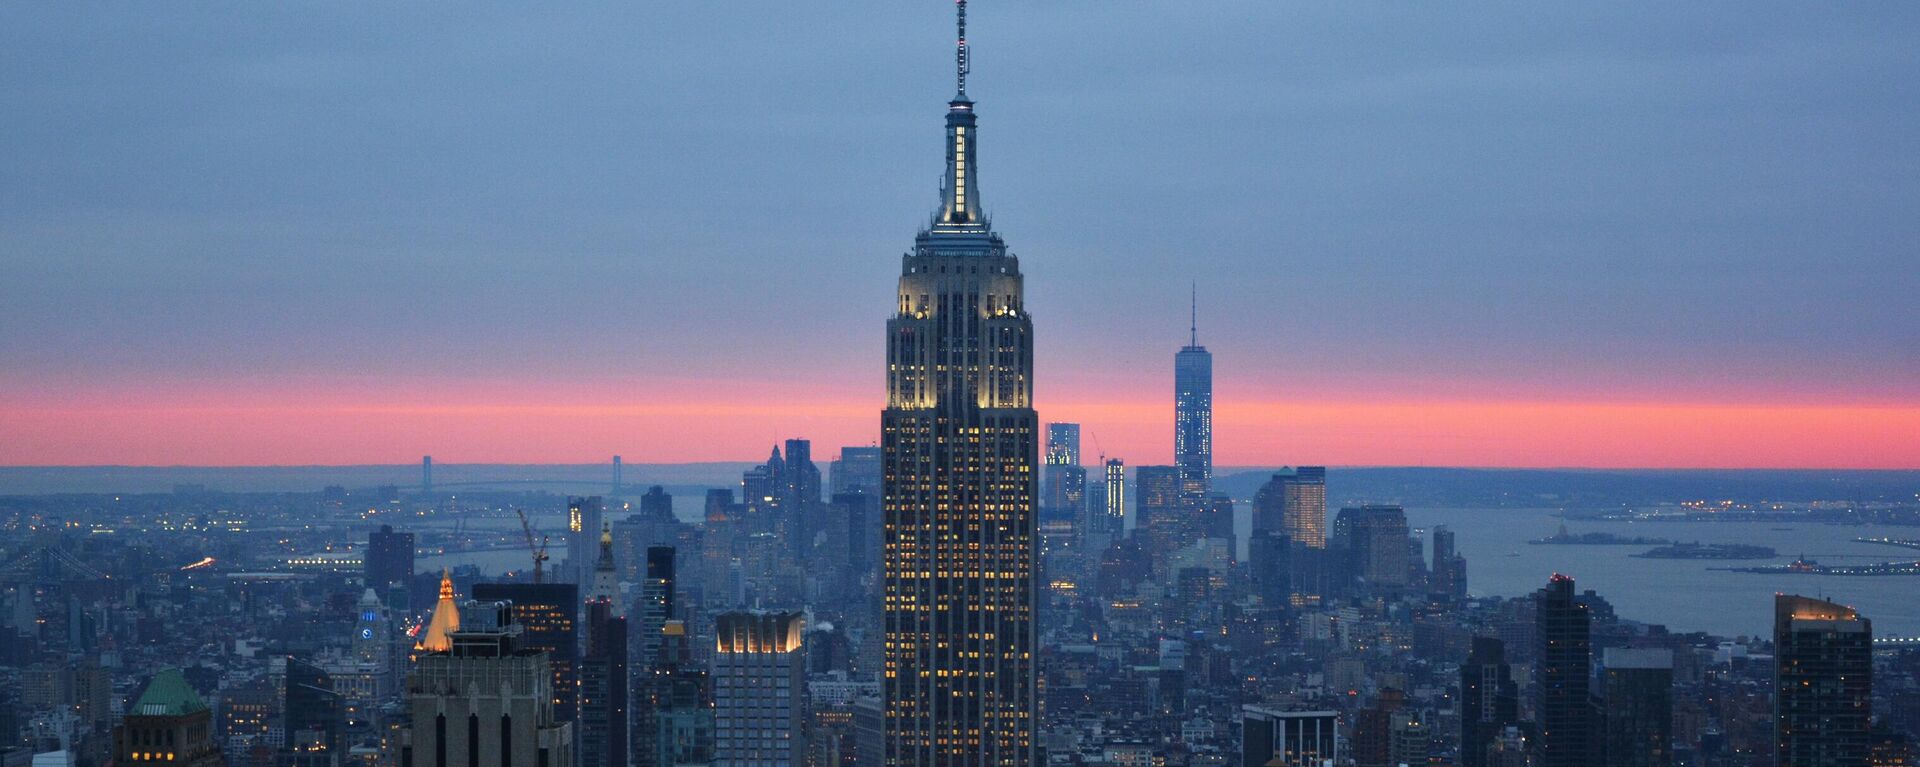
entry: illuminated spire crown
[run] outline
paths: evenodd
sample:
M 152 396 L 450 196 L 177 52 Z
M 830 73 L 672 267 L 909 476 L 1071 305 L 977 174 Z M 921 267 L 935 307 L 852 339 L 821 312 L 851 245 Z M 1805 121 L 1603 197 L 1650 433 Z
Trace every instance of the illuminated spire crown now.
M 454 588 L 448 571 L 443 568 L 443 576 L 440 588 L 439 598 L 429 623 L 415 647 L 419 650 L 438 652 L 450 651 L 452 647 L 451 634 L 460 630 L 460 616 L 455 600 Z
M 972 101 L 965 90 L 970 69 L 970 55 L 966 34 L 966 0 L 956 0 L 957 26 L 956 61 L 956 94 L 950 103 L 947 119 L 947 166 L 943 179 L 941 207 L 934 217 L 933 231 L 976 232 L 987 228 L 986 219 L 978 199 L 977 180 L 977 157 L 975 151 L 975 116 Z

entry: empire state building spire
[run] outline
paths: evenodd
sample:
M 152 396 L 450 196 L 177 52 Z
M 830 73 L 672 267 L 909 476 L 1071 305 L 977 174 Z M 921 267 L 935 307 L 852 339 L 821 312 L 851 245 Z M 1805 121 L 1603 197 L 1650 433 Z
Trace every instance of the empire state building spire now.
M 975 131 L 976 121 L 972 101 L 965 90 L 970 69 L 970 57 L 966 33 L 966 0 L 956 0 L 958 37 L 956 48 L 956 95 L 949 105 L 947 120 L 947 169 L 943 180 L 942 205 L 935 217 L 933 228 L 937 231 L 985 230 L 987 226 L 979 200 L 977 185 L 977 156 L 975 152 Z

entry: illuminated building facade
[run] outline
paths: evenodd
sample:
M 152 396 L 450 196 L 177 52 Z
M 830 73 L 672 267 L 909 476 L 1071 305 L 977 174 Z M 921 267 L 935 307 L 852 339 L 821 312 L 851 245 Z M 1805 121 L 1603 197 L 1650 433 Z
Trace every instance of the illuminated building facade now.
M 603 526 L 604 502 L 601 496 L 568 497 L 567 561 L 557 580 L 585 586 L 589 584 L 597 554 L 597 544 Z
M 718 767 L 798 767 L 805 764 L 807 698 L 803 615 L 796 612 L 739 611 L 719 614 L 715 619 L 716 644 L 712 662 L 714 709 L 714 764 Z
M 1775 712 L 1776 767 L 1812 767 L 1816 765 L 1867 765 L 1872 739 L 1869 730 L 1872 702 L 1871 678 L 1873 665 L 1871 622 L 1849 607 L 1804 596 L 1776 594 L 1775 639 L 1776 673 Z
M 473 587 L 473 597 L 484 602 L 508 602 L 513 606 L 512 621 L 520 630 L 518 642 L 524 648 L 546 650 L 551 673 L 554 715 L 560 722 L 576 721 L 578 706 L 579 617 L 583 606 L 578 587 L 570 583 L 479 583 Z
M 1126 516 L 1126 483 L 1125 465 L 1123 460 L 1117 458 L 1104 461 L 1104 517 L 1103 524 L 1097 526 L 1102 531 L 1116 537 L 1124 531 Z
M 1080 448 L 1081 428 L 1079 423 L 1047 423 L 1047 443 L 1045 460 L 1047 466 L 1080 466 Z
M 1056 517 L 1079 524 L 1086 501 L 1086 471 L 1080 464 L 1080 425 L 1075 423 L 1050 423 L 1046 425 L 1047 437 L 1043 483 L 1043 509 L 1054 513 Z
M 1034 764 L 1037 689 L 1035 620 L 1037 417 L 1032 405 L 1032 324 L 1023 304 L 1023 281 L 1018 262 L 983 214 L 977 187 L 976 114 L 966 91 L 965 0 L 960 1 L 959 87 L 946 116 L 946 172 L 941 206 L 903 259 L 895 317 L 887 322 L 888 402 L 883 415 L 884 751 L 886 764 L 919 767 Z
M 1210 352 L 1197 342 L 1197 304 L 1195 304 L 1195 325 L 1190 327 L 1190 343 L 1175 355 L 1175 408 L 1174 451 L 1181 496 L 1190 499 L 1204 498 L 1210 491 L 1213 467 L 1212 452 L 1212 358 Z
M 1313 548 L 1325 549 L 1327 541 L 1326 512 L 1326 467 L 1302 466 L 1279 471 L 1257 492 L 1253 501 L 1253 529 L 1282 532 L 1294 541 Z

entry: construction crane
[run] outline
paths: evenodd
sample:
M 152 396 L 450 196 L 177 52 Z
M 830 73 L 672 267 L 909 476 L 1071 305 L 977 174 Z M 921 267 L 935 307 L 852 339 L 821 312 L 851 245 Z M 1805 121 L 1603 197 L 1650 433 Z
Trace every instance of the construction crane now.
M 543 563 L 549 558 L 547 552 L 547 537 L 542 535 L 538 544 L 534 539 L 534 534 L 527 516 L 524 511 L 516 508 L 516 512 L 522 525 L 528 547 L 532 555 L 533 561 L 533 582 L 537 584 L 543 582 Z

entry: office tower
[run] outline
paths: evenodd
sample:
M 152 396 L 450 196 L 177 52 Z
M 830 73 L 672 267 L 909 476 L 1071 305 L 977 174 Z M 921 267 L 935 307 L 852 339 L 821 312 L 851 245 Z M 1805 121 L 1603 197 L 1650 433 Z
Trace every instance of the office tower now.
M 393 583 L 408 584 L 413 577 L 415 550 L 413 533 L 395 532 L 390 525 L 382 525 L 379 530 L 369 533 L 368 546 L 363 561 L 366 584 L 371 587 L 384 587 Z
M 1440 598 L 1451 600 L 1464 599 L 1467 595 L 1467 571 L 1465 558 L 1457 553 L 1454 533 L 1443 524 L 1433 529 L 1433 552 L 1432 579 L 1428 590 L 1430 594 Z
M 621 455 L 616 455 L 612 457 L 613 469 L 613 474 L 612 493 L 617 496 L 623 494 L 623 460 Z
M 880 498 L 878 493 L 852 492 L 836 494 L 832 500 L 833 505 L 841 508 L 835 519 L 844 518 L 845 528 L 837 533 L 845 538 L 847 573 L 852 581 L 857 582 L 873 568 L 879 556 L 876 535 L 880 513 Z
M 654 668 L 662 662 L 663 630 L 667 621 L 675 616 L 674 609 L 676 585 L 676 549 L 668 546 L 656 546 L 647 548 L 645 571 L 638 611 L 641 636 L 640 666 L 643 670 Z
M 587 644 L 581 659 L 579 697 L 579 762 L 582 767 L 628 767 L 630 694 L 629 690 L 627 621 L 615 614 L 613 599 L 597 598 L 586 604 Z
M 1665 648 L 1630 649 L 1609 647 L 1603 651 L 1604 740 L 1602 747 L 1607 767 L 1670 767 L 1673 763 L 1672 740 L 1673 702 L 1673 651 Z
M 568 497 L 567 559 L 564 567 L 556 581 L 575 584 L 584 589 L 590 584 L 593 564 L 596 558 L 599 535 L 604 523 L 604 503 L 601 496 Z
M 807 699 L 803 616 L 796 612 L 743 611 L 723 613 L 715 617 L 716 646 L 712 661 L 715 730 L 715 767 L 803 767 L 806 748 L 805 725 Z
M 664 767 L 713 763 L 715 734 L 714 704 L 707 670 L 691 666 L 686 627 L 682 621 L 670 619 L 664 630 L 667 640 L 662 664 L 647 679 L 645 708 L 636 712 L 636 742 L 645 741 L 647 748 L 634 753 L 635 767 Z
M 433 492 L 432 481 L 432 459 L 430 455 L 422 457 L 422 493 L 430 496 Z
M 1388 765 L 1425 765 L 1432 749 L 1430 727 L 1414 712 L 1407 709 L 1394 713 L 1388 727 Z
M 1775 707 L 1775 767 L 1802 767 L 1867 764 L 1870 747 L 1869 720 L 1871 712 L 1872 624 L 1850 607 L 1804 596 L 1776 594 L 1774 632 L 1776 664 Z
M 632 694 L 635 725 L 632 734 L 632 754 L 636 767 L 651 767 L 661 755 L 660 718 L 664 699 L 670 698 L 671 673 L 680 659 L 672 657 L 668 626 L 679 625 L 681 643 L 684 647 L 684 625 L 673 620 L 676 609 L 676 548 L 657 545 L 646 550 L 645 575 L 636 609 L 639 621 L 638 654 Z
M 443 575 L 439 590 L 438 599 L 426 629 L 422 631 L 415 645 L 415 652 L 429 651 L 442 652 L 451 649 L 451 635 L 460 629 L 460 612 L 455 600 L 454 588 L 449 573 L 443 569 Z
M 1253 501 L 1253 530 L 1279 530 L 1297 542 L 1316 548 L 1325 548 L 1327 543 L 1326 512 L 1325 467 L 1302 467 L 1279 470 L 1257 493 Z
M 1075 423 L 1048 423 L 1047 428 L 1047 440 L 1043 473 L 1043 495 L 1042 508 L 1056 518 L 1066 519 L 1078 524 L 1082 518 L 1086 501 L 1086 471 L 1080 464 L 1080 425 Z
M 652 485 L 641 497 L 639 503 L 639 514 L 646 521 L 658 524 L 662 524 L 678 521 L 674 514 L 672 496 L 660 485 Z
M 577 585 L 570 583 L 479 583 L 473 587 L 473 598 L 482 602 L 506 602 L 512 605 L 512 623 L 519 628 L 516 643 L 527 650 L 545 650 L 552 680 L 550 687 L 553 697 L 553 716 L 563 722 L 573 722 L 577 719 L 579 640 L 578 622 L 582 604 Z
M 1272 530 L 1254 530 L 1249 541 L 1248 550 L 1249 578 L 1263 604 L 1269 607 L 1284 607 L 1291 604 L 1293 592 L 1291 550 L 1293 542 L 1283 533 Z
M 222 753 L 212 740 L 212 713 L 177 668 L 159 671 L 127 710 L 121 724 L 113 732 L 114 765 L 153 761 L 184 767 L 220 767 L 225 764 Z
M 1486 767 L 1488 750 L 1507 727 L 1519 723 L 1518 688 L 1507 660 L 1502 641 L 1491 637 L 1473 637 L 1470 654 L 1460 667 L 1460 763 L 1461 767 Z
M 1080 424 L 1074 423 L 1057 422 L 1047 424 L 1047 441 L 1045 457 L 1045 465 L 1077 466 L 1081 464 L 1080 443 L 1081 429 Z
M 966 91 L 965 1 L 960 0 L 959 87 L 946 116 L 946 172 L 941 206 L 903 259 L 895 316 L 887 327 L 888 403 L 883 415 L 884 485 L 884 697 L 887 708 L 887 764 L 920 767 L 1035 764 L 1036 756 L 1035 515 L 1038 424 L 1032 401 L 1033 373 L 1032 323 L 1022 302 L 1023 286 L 1018 261 L 986 219 L 977 189 L 976 114 Z
M 1329 710 L 1287 711 L 1252 705 L 1243 706 L 1243 742 L 1242 767 L 1318 767 L 1329 764 L 1343 764 L 1338 712 Z
M 1175 528 L 1184 522 L 1179 512 L 1183 508 L 1179 470 L 1178 466 L 1140 466 L 1135 469 L 1134 483 L 1136 519 L 1135 524 L 1136 529 L 1152 529 L 1162 527 Z
M 780 500 L 785 482 L 786 463 L 782 456 L 778 444 L 772 447 L 768 461 L 742 473 L 742 501 L 750 514 L 771 513 Z
M 407 697 L 411 720 L 401 739 L 400 764 L 416 767 L 572 767 L 575 749 L 573 724 L 557 720 L 547 651 L 521 644 L 522 628 L 514 622 L 511 604 L 467 602 L 467 625 L 453 633 L 450 649 L 420 656 L 407 682 Z
M 1591 767 L 1597 742 L 1595 735 L 1595 712 L 1590 691 L 1591 659 L 1590 615 L 1587 606 L 1577 601 L 1573 577 L 1555 573 L 1546 586 L 1535 594 L 1536 636 L 1533 680 L 1542 756 L 1541 767 Z
M 822 498 L 821 472 L 811 459 L 810 440 L 789 438 L 786 442 L 786 468 L 784 493 L 786 502 L 795 506 L 811 503 L 818 503 Z
M 858 492 L 877 497 L 881 494 L 883 464 L 882 447 L 856 447 L 850 446 L 841 448 L 840 457 L 830 464 L 830 494 L 835 495 Z
M 281 717 L 284 739 L 280 749 L 279 764 L 285 767 L 338 767 L 346 762 L 343 733 L 344 701 L 334 687 L 331 676 L 322 668 L 303 659 L 288 656 L 273 658 L 269 673 L 282 700 Z
M 1212 358 L 1209 351 L 1197 343 L 1197 295 L 1193 303 L 1193 322 L 1190 326 L 1190 343 L 1175 355 L 1175 435 L 1174 453 L 1181 496 L 1188 498 L 1201 498 L 1211 492 L 1212 464 Z
M 1116 537 L 1124 532 L 1127 517 L 1125 464 L 1122 459 L 1115 458 L 1104 461 L 1104 515 L 1101 519 L 1101 524 L 1094 526 L 1104 533 Z
M 1407 586 L 1409 582 L 1409 528 L 1403 509 L 1395 505 L 1369 505 L 1341 509 L 1335 525 L 1337 543 L 1347 552 L 1354 574 L 1374 587 L 1392 589 Z

